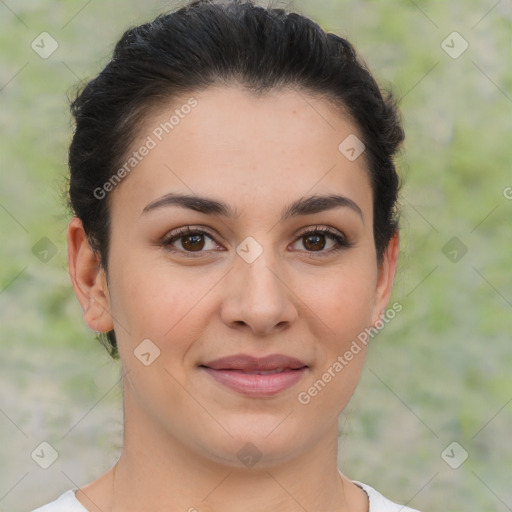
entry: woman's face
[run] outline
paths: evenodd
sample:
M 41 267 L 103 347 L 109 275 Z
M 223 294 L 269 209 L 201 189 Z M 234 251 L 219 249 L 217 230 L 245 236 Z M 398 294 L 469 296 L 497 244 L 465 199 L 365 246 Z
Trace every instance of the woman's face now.
M 125 376 L 126 429 L 142 425 L 213 461 L 242 466 L 244 454 L 260 456 L 259 466 L 292 459 L 331 436 L 339 415 L 352 395 L 362 371 L 366 347 L 357 337 L 380 318 L 389 299 L 396 262 L 398 239 L 394 238 L 378 268 L 373 235 L 372 194 L 363 153 L 359 158 L 358 129 L 330 103 L 303 92 L 287 89 L 257 98 L 237 87 L 214 87 L 173 102 L 147 122 L 134 146 L 129 174 L 111 190 L 111 235 L 107 282 L 98 278 L 96 286 L 105 290 L 86 307 L 85 317 L 92 329 L 115 329 Z M 251 366 L 243 357 L 215 365 L 215 359 L 243 355 L 258 358 L 279 354 L 299 361 L 270 360 L 269 366 Z M 283 373 L 255 374 L 255 369 L 286 368 Z

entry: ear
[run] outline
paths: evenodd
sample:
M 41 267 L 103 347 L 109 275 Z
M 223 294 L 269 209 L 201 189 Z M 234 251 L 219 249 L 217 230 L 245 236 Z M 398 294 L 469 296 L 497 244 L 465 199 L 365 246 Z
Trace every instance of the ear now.
M 110 302 L 105 270 L 101 267 L 99 255 L 92 250 L 80 219 L 74 216 L 68 226 L 67 234 L 68 254 L 68 267 L 75 293 L 82 307 L 84 319 L 88 326 L 96 332 L 106 332 L 113 329 L 113 323 L 110 311 Z
M 372 314 L 372 326 L 374 326 L 384 312 L 391 296 L 392 289 L 398 261 L 399 251 L 399 232 L 397 231 L 388 244 L 384 252 L 382 262 L 379 266 L 378 273 L 375 299 Z

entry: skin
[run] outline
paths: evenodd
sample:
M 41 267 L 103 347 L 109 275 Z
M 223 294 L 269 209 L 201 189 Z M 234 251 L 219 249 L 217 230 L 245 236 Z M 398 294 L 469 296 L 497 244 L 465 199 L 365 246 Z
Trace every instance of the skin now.
M 374 243 L 372 193 L 363 155 L 351 162 L 337 148 L 349 134 L 359 134 L 356 126 L 327 100 L 288 88 L 257 97 L 234 85 L 209 88 L 193 95 L 199 103 L 137 166 L 110 194 L 112 220 L 108 277 L 88 243 L 79 218 L 72 219 L 68 229 L 69 269 L 88 327 L 97 331 L 115 330 L 122 364 L 125 423 L 123 452 L 114 468 L 76 493 L 78 499 L 89 511 L 224 511 L 368 511 L 367 495 L 337 470 L 338 417 L 353 394 L 363 368 L 365 347 L 305 406 L 298 401 L 297 394 L 308 389 L 348 349 L 361 331 L 375 324 L 388 305 L 397 263 L 399 242 L 398 233 L 390 242 L 379 267 Z M 210 360 L 239 353 L 261 355 L 280 353 L 301 359 L 310 367 L 298 385 L 270 398 L 245 397 L 217 383 L 197 366 Z M 167 205 L 143 214 L 144 207 L 170 192 L 193 194 L 224 201 L 239 213 L 234 219 Z M 302 196 L 335 194 L 346 196 L 359 206 L 361 215 L 347 206 L 279 221 L 282 209 Z M 204 236 L 200 257 L 186 257 L 187 238 L 176 239 L 173 253 L 159 242 L 167 233 L 185 226 L 206 228 L 213 236 Z M 320 226 L 344 233 L 353 246 L 329 253 L 335 242 L 327 236 L 319 242 L 299 236 L 306 229 Z M 140 130 L 140 143 L 188 97 L 161 108 Z M 132 352 L 146 338 L 160 348 L 160 356 L 146 367 Z M 250 235 L 264 250 L 252 263 L 245 262 L 235 250 Z M 251 469 L 238 460 L 237 452 L 250 441 L 263 455 Z

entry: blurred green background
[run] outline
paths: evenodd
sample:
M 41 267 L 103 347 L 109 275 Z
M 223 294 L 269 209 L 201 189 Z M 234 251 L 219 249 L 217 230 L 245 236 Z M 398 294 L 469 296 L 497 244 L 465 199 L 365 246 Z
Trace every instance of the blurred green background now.
M 404 185 L 402 196 L 402 254 L 393 297 L 404 308 L 372 343 L 364 375 L 353 399 L 340 419 L 340 467 L 347 476 L 370 484 L 395 501 L 423 510 L 512 510 L 511 244 L 512 175 L 510 171 L 512 110 L 511 33 L 512 7 L 511 1 L 390 1 L 298 0 L 292 3 L 272 2 L 308 14 L 328 30 L 348 38 L 360 52 L 384 88 L 392 85 L 400 102 L 407 138 L 399 163 Z M 0 511 L 24 512 L 52 500 L 71 487 L 85 485 L 107 471 L 118 460 L 122 423 L 119 362 L 113 362 L 85 325 L 66 270 L 65 229 L 69 218 L 64 201 L 67 149 L 72 134 L 67 97 L 81 81 L 92 78 L 106 64 L 116 41 L 127 27 L 147 21 L 179 4 L 151 1 L 70 1 L 6 0 L 0 2 L 0 229 L 0 334 Z M 60 455 L 48 469 L 41 469 L 30 456 L 41 441 L 49 441 Z M 58 43 L 57 51 L 43 59 L 30 46 L 40 32 L 48 32 Z

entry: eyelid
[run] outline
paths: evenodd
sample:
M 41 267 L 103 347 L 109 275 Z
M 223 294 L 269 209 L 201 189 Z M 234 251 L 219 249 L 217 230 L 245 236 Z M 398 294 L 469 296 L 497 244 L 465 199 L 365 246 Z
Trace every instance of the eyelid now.
M 346 239 L 346 235 L 341 231 L 331 227 L 322 225 L 316 225 L 313 227 L 307 227 L 300 230 L 299 231 L 296 236 L 298 238 L 305 235 L 309 233 L 320 232 L 327 234 L 335 234 Z

